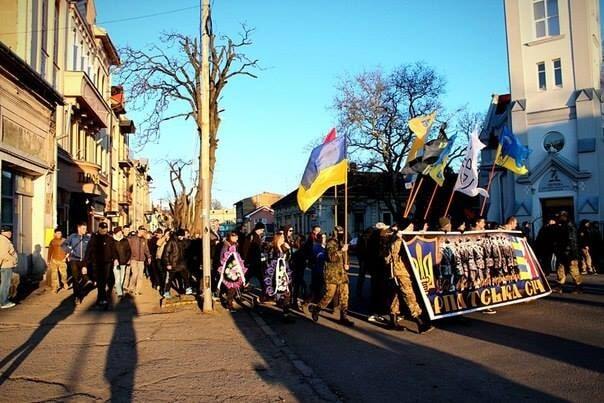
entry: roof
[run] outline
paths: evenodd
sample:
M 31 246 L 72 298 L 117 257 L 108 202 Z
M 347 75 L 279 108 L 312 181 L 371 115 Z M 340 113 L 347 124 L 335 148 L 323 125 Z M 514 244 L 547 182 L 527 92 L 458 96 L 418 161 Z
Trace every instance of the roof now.
M 109 35 L 105 29 L 95 25 L 94 28 L 94 36 L 100 39 L 111 65 L 119 66 L 121 63 L 117 49 L 111 40 Z
M 274 213 L 274 210 L 271 208 L 267 206 L 260 206 L 251 212 L 245 215 L 244 218 L 247 219 L 248 219 L 259 212 L 263 210 L 269 211 L 270 213 Z
M 384 174 L 380 172 L 366 172 L 350 171 L 348 179 L 348 190 L 349 198 L 353 198 L 380 199 L 382 194 L 390 190 L 392 184 Z M 270 206 L 274 209 L 285 208 L 293 205 L 297 206 L 297 188 Z M 333 187 L 325 192 L 324 197 L 333 197 Z M 338 196 L 343 198 L 344 186 L 338 187 Z M 404 190 L 403 175 L 400 175 L 400 182 L 395 186 L 399 186 Z M 407 196 L 403 195 L 404 199 Z

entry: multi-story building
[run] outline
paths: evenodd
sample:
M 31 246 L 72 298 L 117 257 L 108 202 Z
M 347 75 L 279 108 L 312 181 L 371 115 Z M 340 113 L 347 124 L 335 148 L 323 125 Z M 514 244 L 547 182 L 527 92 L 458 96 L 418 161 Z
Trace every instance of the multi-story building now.
M 121 87 L 112 87 L 110 67 L 120 64 L 118 52 L 107 32 L 96 24 L 96 11 L 94 0 L 0 0 L 0 156 L 2 195 L 0 207 L 2 224 L 13 226 L 16 247 L 21 256 L 20 273 L 44 270 L 43 250 L 57 225 L 71 231 L 78 222 L 85 221 L 93 231 L 100 221 L 110 219 L 114 224 L 145 223 L 145 213 L 151 211 L 148 166 L 132 160 L 129 151 L 129 136 L 135 132 L 134 123 L 126 117 Z
M 505 124 L 532 150 L 528 162 L 529 174 L 517 178 L 509 172 L 498 171 L 493 182 L 491 202 L 488 219 L 502 221 L 505 216 L 516 215 L 520 221 L 534 222 L 536 231 L 547 218 L 562 210 L 568 211 L 575 219 L 604 220 L 604 140 L 602 113 L 601 70 L 602 60 L 600 14 L 598 0 L 504 0 L 511 95 L 495 96 L 482 139 L 491 146 L 483 151 L 483 167 L 486 174 L 495 154 L 496 138 Z
M 20 274 L 38 274 L 45 269 L 41 255 L 42 249 L 46 243 L 46 234 L 51 233 L 55 222 L 56 145 L 56 139 L 62 135 L 63 117 L 60 112 L 63 105 L 61 75 L 63 64 L 62 52 L 64 48 L 60 38 L 59 22 L 67 16 L 67 1 L 39 1 L 34 4 L 30 1 L 2 0 L 0 7 L 0 129 L 1 201 L 0 205 L 2 225 L 12 226 L 14 236 L 13 240 L 20 257 L 18 270 Z
M 65 134 L 59 142 L 58 218 L 59 224 L 71 230 L 79 222 L 86 222 L 93 231 L 99 222 L 105 220 L 104 214 L 110 201 L 110 183 L 111 165 L 110 154 L 111 134 L 119 124 L 118 118 L 108 103 L 111 93 L 111 84 L 110 67 L 119 65 L 120 61 L 117 51 L 106 31 L 96 25 L 96 8 L 93 0 L 69 1 L 65 29 L 60 32 L 64 37 L 65 45 L 65 70 L 63 74 L 63 94 L 67 103 L 65 114 Z

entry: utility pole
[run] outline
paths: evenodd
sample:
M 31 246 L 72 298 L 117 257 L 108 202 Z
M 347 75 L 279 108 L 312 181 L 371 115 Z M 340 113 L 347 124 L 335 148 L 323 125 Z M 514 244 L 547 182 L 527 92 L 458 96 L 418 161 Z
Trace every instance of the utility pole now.
M 198 83 L 198 110 L 198 125 L 201 129 L 200 144 L 201 151 L 200 160 L 200 171 L 199 176 L 202 183 L 202 256 L 203 278 L 201 284 L 203 300 L 203 312 L 211 312 L 213 309 L 213 302 L 211 293 L 210 230 L 210 185 L 209 158 L 210 136 L 210 116 L 209 71 L 209 35 L 208 28 L 210 12 L 209 0 L 201 0 L 201 17 L 200 24 L 201 50 L 200 54 L 201 58 L 201 74 L 199 74 L 200 83 Z

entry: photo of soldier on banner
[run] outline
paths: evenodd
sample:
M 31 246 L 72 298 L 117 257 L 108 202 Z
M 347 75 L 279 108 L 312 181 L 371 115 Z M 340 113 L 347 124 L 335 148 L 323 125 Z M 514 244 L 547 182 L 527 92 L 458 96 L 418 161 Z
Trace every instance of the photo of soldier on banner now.
M 476 231 L 463 233 L 441 233 L 437 232 L 419 233 L 406 237 L 405 246 L 412 270 L 414 279 L 422 293 L 422 298 L 431 320 L 438 319 L 526 301 L 547 296 L 551 293 L 551 289 L 541 268 L 529 245 L 519 232 L 499 231 Z

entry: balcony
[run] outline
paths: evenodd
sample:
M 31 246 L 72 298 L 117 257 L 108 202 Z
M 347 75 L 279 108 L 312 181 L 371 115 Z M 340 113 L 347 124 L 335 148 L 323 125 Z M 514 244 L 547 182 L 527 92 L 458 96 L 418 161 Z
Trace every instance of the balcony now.
M 87 75 L 87 74 L 81 71 L 66 71 L 64 74 L 64 96 L 68 98 L 75 98 L 82 109 L 88 112 L 95 125 L 101 128 L 107 128 L 110 109 L 106 101 Z
M 125 192 L 121 194 L 118 203 L 120 205 L 131 205 L 133 201 L 132 194 L 131 192 Z

